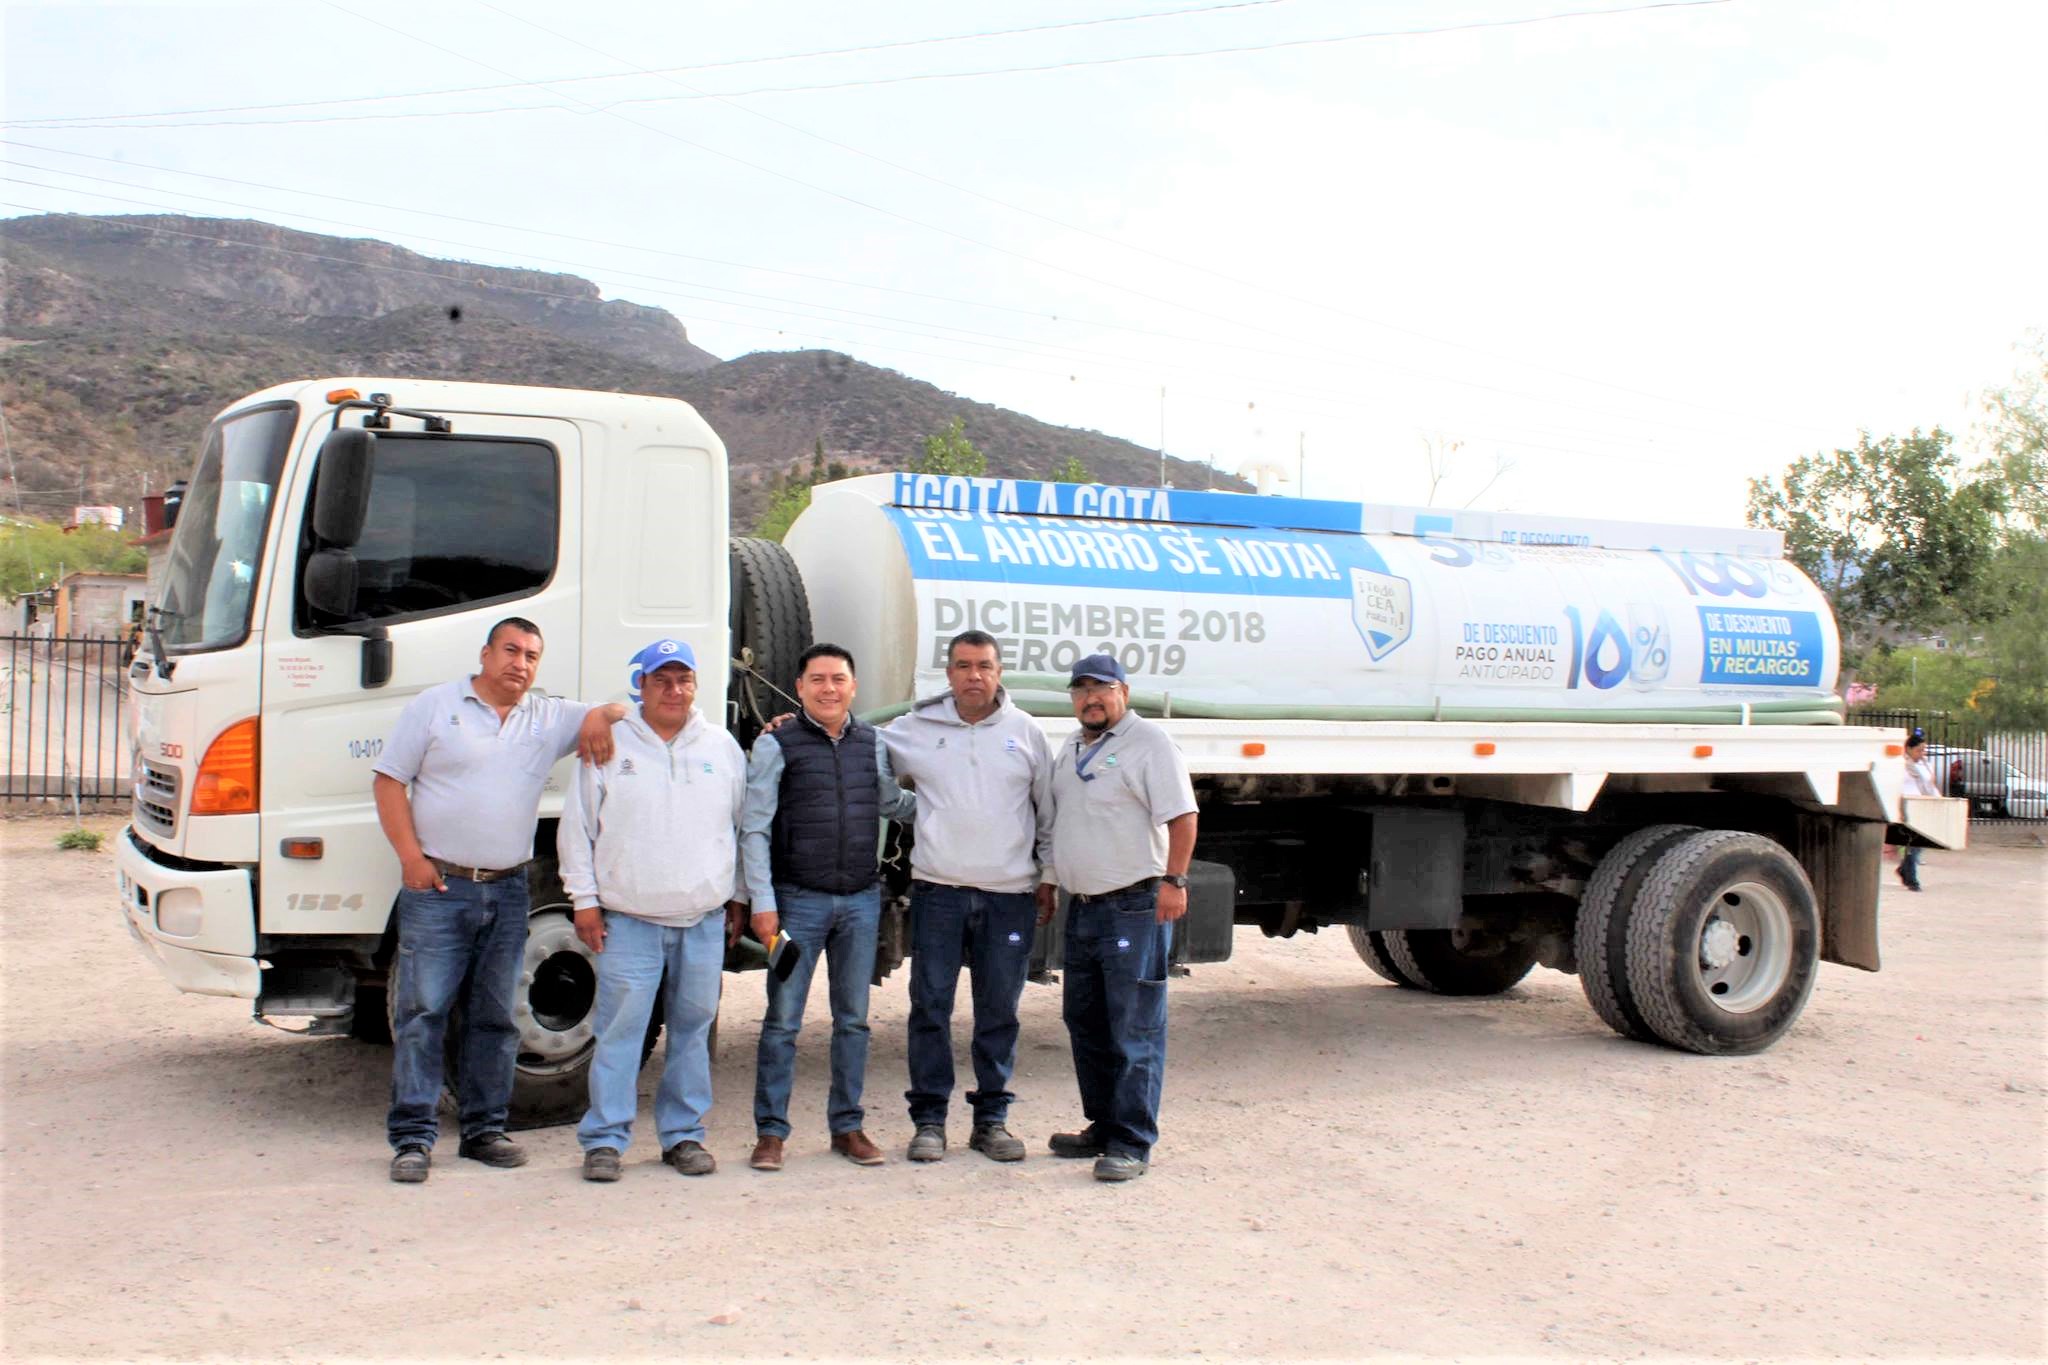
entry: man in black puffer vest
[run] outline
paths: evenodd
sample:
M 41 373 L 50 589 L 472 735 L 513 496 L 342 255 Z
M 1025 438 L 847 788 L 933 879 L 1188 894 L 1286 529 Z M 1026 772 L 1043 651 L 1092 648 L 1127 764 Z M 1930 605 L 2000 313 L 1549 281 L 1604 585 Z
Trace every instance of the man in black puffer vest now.
M 856 687 L 853 657 L 837 645 L 820 643 L 800 658 L 795 690 L 802 709 L 792 721 L 756 739 L 750 760 L 740 838 L 755 935 L 766 945 L 782 932 L 796 945 L 800 957 L 785 979 L 768 972 L 767 1007 L 758 1044 L 755 1110 L 757 1141 L 750 1163 L 755 1170 L 781 1170 L 797 1040 L 811 979 L 821 952 L 827 961 L 833 1024 L 828 1120 L 832 1150 L 861 1165 L 882 1165 L 885 1156 L 863 1131 L 862 1093 L 869 1038 L 867 1010 L 880 915 L 878 851 L 881 818 L 908 820 L 915 800 L 897 786 L 874 728 L 849 714 Z

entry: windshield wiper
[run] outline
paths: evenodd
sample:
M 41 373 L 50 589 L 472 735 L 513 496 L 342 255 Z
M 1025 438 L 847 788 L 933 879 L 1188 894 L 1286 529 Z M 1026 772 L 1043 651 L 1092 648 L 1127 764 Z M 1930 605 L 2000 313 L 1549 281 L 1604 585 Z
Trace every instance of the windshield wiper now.
M 168 657 L 158 621 L 164 609 L 153 605 L 148 611 L 146 618 L 148 635 L 153 656 L 153 670 L 161 680 L 170 680 L 175 672 L 176 662 Z

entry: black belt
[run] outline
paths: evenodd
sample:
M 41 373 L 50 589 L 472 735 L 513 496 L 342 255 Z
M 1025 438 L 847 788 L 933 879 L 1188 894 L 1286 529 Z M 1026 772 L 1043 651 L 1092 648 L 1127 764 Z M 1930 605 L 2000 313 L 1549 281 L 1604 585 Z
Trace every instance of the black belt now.
M 1091 894 L 1075 893 L 1070 897 L 1074 902 L 1089 903 L 1118 898 L 1131 893 L 1146 891 L 1156 891 L 1160 881 L 1159 877 L 1147 877 L 1127 885 L 1102 893 Z
M 446 876 L 469 880 L 479 883 L 489 883 L 516 876 L 524 876 L 529 863 L 521 863 L 508 868 L 494 870 L 456 865 L 438 858 L 430 857 L 430 861 L 437 871 Z

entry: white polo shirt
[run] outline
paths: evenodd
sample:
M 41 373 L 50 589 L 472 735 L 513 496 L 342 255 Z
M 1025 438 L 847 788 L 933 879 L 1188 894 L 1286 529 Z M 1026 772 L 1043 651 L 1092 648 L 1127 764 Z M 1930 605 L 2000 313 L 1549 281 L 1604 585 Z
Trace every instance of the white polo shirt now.
M 405 708 L 373 771 L 408 785 L 415 831 L 426 855 L 454 864 L 493 870 L 512 867 L 531 859 L 539 801 L 552 766 L 575 749 L 578 731 L 590 708 L 582 703 L 528 692 L 501 722 L 495 709 L 475 692 L 471 678 L 464 678 L 421 691 Z
M 1082 730 L 1068 737 L 1053 755 L 1050 785 L 1053 806 L 1052 861 L 1057 884 L 1074 894 L 1099 895 L 1166 872 L 1168 845 L 1165 823 L 1198 809 L 1183 757 L 1165 730 L 1130 711 L 1104 734 L 1100 747 Z

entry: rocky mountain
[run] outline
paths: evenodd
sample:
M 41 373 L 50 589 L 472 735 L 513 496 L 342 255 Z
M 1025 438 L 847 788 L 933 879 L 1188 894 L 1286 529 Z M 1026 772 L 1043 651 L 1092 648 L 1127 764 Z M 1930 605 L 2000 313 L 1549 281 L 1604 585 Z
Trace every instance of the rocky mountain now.
M 142 493 L 186 474 L 206 421 L 235 396 L 293 378 L 332 374 L 452 378 L 661 394 L 692 401 L 725 439 L 731 458 L 735 526 L 750 527 L 780 474 L 818 453 L 855 471 L 900 467 L 955 417 L 998 475 L 1038 477 L 1074 455 L 1101 481 L 1150 483 L 1157 475 L 1157 453 L 1099 433 L 1053 426 L 830 351 L 757 353 L 724 363 L 690 342 L 683 323 L 663 310 L 600 297 L 593 283 L 571 276 L 437 260 L 379 242 L 319 236 L 256 222 L 153 216 L 110 219 L 48 216 L 0 221 L 0 398 L 15 482 L 28 512 L 60 516 L 78 501 L 136 505 Z M 1206 466 L 1169 460 L 1169 478 L 1205 487 L 1216 477 Z

